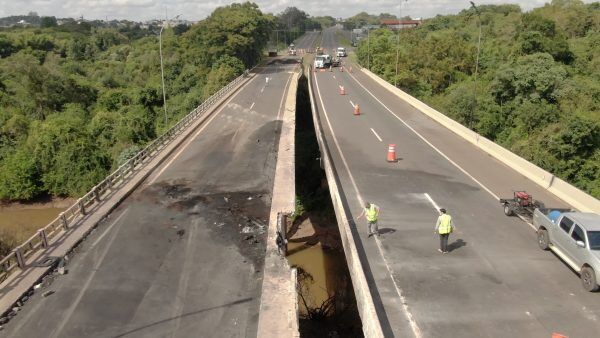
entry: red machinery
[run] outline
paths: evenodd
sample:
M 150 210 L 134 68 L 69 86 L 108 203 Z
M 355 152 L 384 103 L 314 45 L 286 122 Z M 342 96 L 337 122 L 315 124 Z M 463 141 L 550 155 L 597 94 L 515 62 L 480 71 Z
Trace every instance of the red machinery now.
M 500 203 L 504 206 L 504 211 L 505 215 L 509 216 L 518 215 L 531 217 L 533 213 L 536 208 L 542 208 L 545 206 L 542 202 L 534 200 L 531 195 L 525 191 L 515 191 L 512 199 L 500 199 Z

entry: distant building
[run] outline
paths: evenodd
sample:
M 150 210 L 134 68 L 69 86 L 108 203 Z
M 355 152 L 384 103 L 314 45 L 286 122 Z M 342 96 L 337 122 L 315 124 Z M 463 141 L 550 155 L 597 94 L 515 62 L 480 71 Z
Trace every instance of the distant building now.
M 386 27 L 392 30 L 395 30 L 409 28 L 414 28 L 422 24 L 422 20 L 401 20 L 387 19 L 385 20 L 381 20 L 381 27 Z

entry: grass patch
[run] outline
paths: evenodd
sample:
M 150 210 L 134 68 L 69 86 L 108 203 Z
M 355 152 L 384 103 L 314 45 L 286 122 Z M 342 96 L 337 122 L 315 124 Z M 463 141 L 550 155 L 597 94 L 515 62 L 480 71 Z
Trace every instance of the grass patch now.
M 341 45 L 341 46 L 345 47 L 349 47 L 351 46 L 351 42 L 342 32 L 338 31 L 337 30 L 336 35 L 338 38 Z

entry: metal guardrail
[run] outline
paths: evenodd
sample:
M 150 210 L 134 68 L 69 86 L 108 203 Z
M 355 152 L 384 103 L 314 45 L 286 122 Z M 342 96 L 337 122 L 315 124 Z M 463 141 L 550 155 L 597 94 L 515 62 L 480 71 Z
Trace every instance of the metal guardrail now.
M 4 281 L 12 273 L 18 268 L 22 270 L 26 267 L 26 259 L 38 250 L 48 248 L 50 240 L 63 231 L 67 231 L 76 225 L 76 217 L 86 215 L 91 207 L 101 202 L 105 193 L 109 193 L 126 181 L 134 173 L 135 169 L 144 165 L 154 158 L 158 153 L 168 145 L 184 130 L 194 121 L 204 113 L 235 86 L 248 76 L 249 72 L 245 71 L 244 73 L 211 96 L 163 134 L 149 144 L 94 187 L 86 194 L 47 225 L 40 229 L 32 236 L 23 243 L 14 249 L 0 261 L 0 282 Z

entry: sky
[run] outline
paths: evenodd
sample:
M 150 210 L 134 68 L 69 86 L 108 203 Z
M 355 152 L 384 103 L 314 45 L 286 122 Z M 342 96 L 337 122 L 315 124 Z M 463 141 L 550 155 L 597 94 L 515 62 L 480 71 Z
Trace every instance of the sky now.
M 0 17 L 15 15 L 24 15 L 31 11 L 37 12 L 40 16 L 73 17 L 73 18 L 82 16 L 87 19 L 125 19 L 135 21 L 142 21 L 159 18 L 172 17 L 181 14 L 181 19 L 192 21 L 204 20 L 216 7 L 222 6 L 235 2 L 243 2 L 247 0 L 230 1 L 216 0 L 41 0 L 0 0 Z M 438 14 L 454 14 L 470 6 L 469 0 L 337 0 L 255 0 L 262 11 L 276 14 L 281 12 L 288 7 L 297 7 L 312 16 L 329 15 L 335 17 L 349 17 L 361 11 L 365 11 L 371 14 L 378 14 L 384 12 L 402 16 L 409 15 L 414 18 L 425 18 L 432 17 Z M 523 10 L 529 10 L 533 8 L 542 6 L 551 0 L 475 0 L 476 5 L 511 3 L 519 4 Z M 588 3 L 595 0 L 583 0 Z

